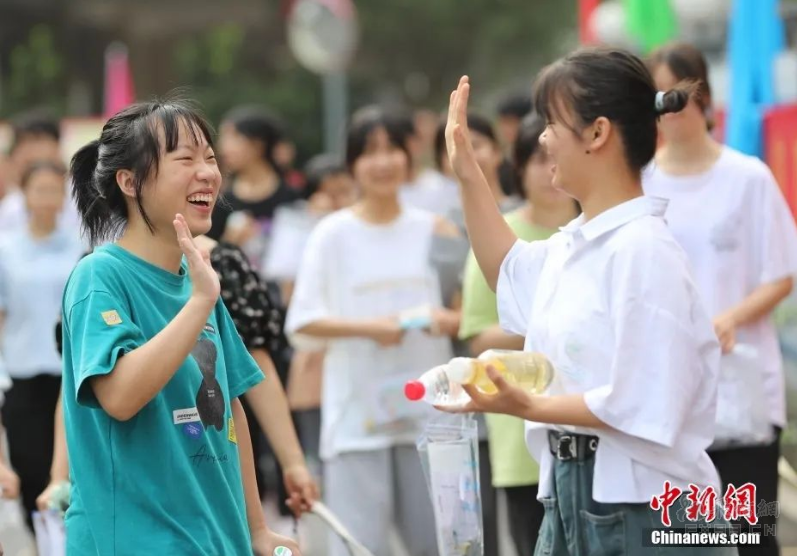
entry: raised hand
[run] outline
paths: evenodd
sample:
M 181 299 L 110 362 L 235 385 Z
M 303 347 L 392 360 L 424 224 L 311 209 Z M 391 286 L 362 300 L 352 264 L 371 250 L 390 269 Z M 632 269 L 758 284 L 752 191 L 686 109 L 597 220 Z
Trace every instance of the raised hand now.
M 483 174 L 476 160 L 470 137 L 467 121 L 468 103 L 470 88 L 469 79 L 466 75 L 460 79 L 457 89 L 451 93 L 447 123 L 445 133 L 447 150 L 452 169 L 461 183 L 467 186 L 479 179 L 485 180 Z
M 192 236 L 184 217 L 178 213 L 173 222 L 179 244 L 187 260 L 189 268 L 189 274 L 193 286 L 192 297 L 215 304 L 220 294 L 220 282 L 217 274 L 211 265 L 209 252 L 198 248 Z

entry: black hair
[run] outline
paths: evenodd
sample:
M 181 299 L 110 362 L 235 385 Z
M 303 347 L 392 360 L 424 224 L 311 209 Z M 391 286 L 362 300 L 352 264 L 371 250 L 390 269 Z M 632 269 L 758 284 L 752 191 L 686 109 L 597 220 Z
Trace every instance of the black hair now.
M 678 81 L 694 81 L 697 85 L 696 101 L 706 116 L 708 131 L 712 130 L 715 123 L 709 111 L 711 102 L 711 89 L 708 77 L 708 65 L 704 56 L 700 50 L 691 44 L 680 42 L 674 42 L 663 46 L 651 53 L 647 61 L 649 70 L 653 73 L 661 65 L 665 65 Z
M 190 102 L 176 99 L 134 104 L 111 117 L 103 127 L 99 140 L 92 141 L 80 149 L 72 158 L 70 170 L 73 180 L 73 193 L 82 221 L 83 231 L 93 245 L 117 236 L 127 223 L 129 217 L 126 199 L 117 183 L 116 175 L 119 170 L 130 170 L 134 176 L 133 181 L 138 211 L 151 232 L 155 230 L 142 205 L 142 193 L 145 182 L 150 176 L 157 175 L 162 149 L 168 153 L 174 151 L 178 145 L 180 125 L 185 125 L 193 142 L 199 143 L 198 131 L 211 147 L 213 146 L 211 126 Z M 161 129 L 166 143 L 162 145 L 159 137 Z
M 532 111 L 532 103 L 531 98 L 527 95 L 522 95 L 514 94 L 506 97 L 499 102 L 497 108 L 498 115 L 504 117 L 513 117 L 519 119 L 521 119 Z
M 409 139 L 406 121 L 402 121 L 402 116 L 375 106 L 371 106 L 358 110 L 352 117 L 346 133 L 346 149 L 345 162 L 347 168 L 351 174 L 356 160 L 362 156 L 366 148 L 368 139 L 372 132 L 382 127 L 387 133 L 390 143 L 404 151 L 408 159 L 408 165 L 412 165 L 412 158 L 407 144 Z
M 539 140 L 540 136 L 545 130 L 546 124 L 545 120 L 537 113 L 530 113 L 521 121 L 516 140 L 513 146 L 513 160 L 516 176 L 516 193 L 526 199 L 526 194 L 523 184 L 523 177 L 525 169 L 529 161 L 536 153 L 540 152 L 540 144 Z
M 66 169 L 61 163 L 45 160 L 40 160 L 32 163 L 26 168 L 21 177 L 20 184 L 20 188 L 24 190 L 28 185 L 33 176 L 39 172 L 52 172 L 64 178 L 66 174 Z
M 60 128 L 58 120 L 53 117 L 44 111 L 33 111 L 16 116 L 12 121 L 12 127 L 13 139 L 11 145 L 10 152 L 12 152 L 23 142 L 28 139 L 45 137 L 51 139 L 56 142 L 60 142 Z
M 468 113 L 467 118 L 467 123 L 469 130 L 487 138 L 497 147 L 498 146 L 498 142 L 493 125 L 489 119 L 477 113 Z
M 662 95 L 661 104 L 657 103 L 657 90 L 650 73 L 641 59 L 625 50 L 609 48 L 589 48 L 576 51 L 544 69 L 536 83 L 534 103 L 546 120 L 564 122 L 576 135 L 600 117 L 608 118 L 618 129 L 625 148 L 625 155 L 629 168 L 638 172 L 653 158 L 656 149 L 658 117 L 664 114 L 682 111 L 695 89 L 695 84 L 683 83 Z
M 259 106 L 241 106 L 231 110 L 222 118 L 222 122 L 232 124 L 237 132 L 251 140 L 263 142 L 264 151 L 263 156 L 265 161 L 277 172 L 281 170 L 274 157 L 275 146 L 285 139 L 284 129 L 279 119 L 264 108 Z
M 438 124 L 435 135 L 434 143 L 435 165 L 442 173 L 444 157 L 448 157 L 445 133 L 447 123 L 446 119 L 441 118 L 440 122 Z
M 346 168 L 339 156 L 328 154 L 320 154 L 312 158 L 305 166 L 305 185 L 303 193 L 305 198 L 310 198 L 318 191 L 325 180 L 330 177 L 339 175 L 347 172 Z

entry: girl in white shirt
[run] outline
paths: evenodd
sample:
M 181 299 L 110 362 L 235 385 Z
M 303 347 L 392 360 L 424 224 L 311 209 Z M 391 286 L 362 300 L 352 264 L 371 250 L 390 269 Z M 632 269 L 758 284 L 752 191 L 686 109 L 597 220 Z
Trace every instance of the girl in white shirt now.
M 559 555 L 601 555 L 644 554 L 653 529 L 665 522 L 682 528 L 687 520 L 681 506 L 693 483 L 700 492 L 719 488 L 718 476 L 706 452 L 713 435 L 719 348 L 690 276 L 685 255 L 670 234 L 663 217 L 667 202 L 642 196 L 641 170 L 655 154 L 657 117 L 684 109 L 692 90 L 684 85 L 659 94 L 642 60 L 622 50 L 592 49 L 575 52 L 544 70 L 537 83 L 534 104 L 549 123 L 540 140 L 552 159 L 552 184 L 580 201 L 584 213 L 548 240 L 529 243 L 518 240 L 497 209 L 469 146 L 466 113 L 470 86 L 466 76 L 452 94 L 447 135 L 449 155 L 461 185 L 467 225 L 476 259 L 497 297 L 500 321 L 505 331 L 526 336 L 525 349 L 543 352 L 556 368 L 557 379 L 548 396 L 534 396 L 505 382 L 493 369 L 489 370 L 499 392 L 491 397 L 468 387 L 473 400 L 461 410 L 511 414 L 528 420 L 526 438 L 531 453 L 541 462 L 539 496 L 546 510 L 535 553 Z M 664 494 L 665 482 L 686 494 L 668 510 L 653 511 L 651 502 Z M 657 554 L 736 554 L 735 549 L 660 547 Z M 719 511 L 715 523 L 725 520 Z
M 687 79 L 700 83 L 700 95 L 680 113 L 663 117 L 660 123 L 661 143 L 653 164 L 645 174 L 643 185 L 646 193 L 669 199 L 668 225 L 688 256 L 699 292 L 712 320 L 724 353 L 731 352 L 737 342 L 753 346 L 758 351 L 758 361 L 748 371 L 757 375 L 762 383 L 773 431 L 771 441 L 758 445 L 722 446 L 709 452 L 725 485 L 756 484 L 758 502 L 777 503 L 779 444 L 780 433 L 786 422 L 786 402 L 783 363 L 771 311 L 792 291 L 794 275 L 797 271 L 797 232 L 792 215 L 771 172 L 762 161 L 716 143 L 707 132 L 711 125 L 711 96 L 705 60 L 699 50 L 690 45 L 677 43 L 663 47 L 652 55 L 648 64 L 659 89 L 665 89 L 680 80 Z M 777 555 L 778 549 L 773 527 L 768 546 L 740 547 L 740 554 Z M 759 516 L 762 524 L 775 526 L 775 514 Z
M 61 363 L 52 331 L 59 314 L 61 299 L 68 277 L 81 255 L 82 247 L 77 237 L 57 225 L 66 200 L 65 169 L 58 163 L 43 161 L 34 163 L 23 174 L 20 184 L 26 210 L 26 223 L 18 230 L 7 233 L 0 242 L 0 348 L 12 382 L 2 408 L 3 419 L 8 437 L 10 462 L 20 476 L 22 497 L 27 523 L 31 525 L 31 514 L 36 508 L 35 499 L 49 481 L 49 462 L 52 456 L 54 415 L 61 382 Z
M 453 224 L 399 202 L 399 192 L 411 165 L 401 122 L 375 109 L 365 109 L 353 117 L 348 133 L 345 160 L 362 196 L 353 206 L 329 215 L 314 228 L 306 247 L 285 327 L 298 349 L 326 348 L 323 377 L 321 450 L 327 503 L 358 539 L 377 556 L 389 555 L 389 527 L 394 520 L 413 556 L 437 555 L 433 514 L 415 444 L 422 420 L 429 416 L 427 410 L 404 401 L 403 385 L 408 379 L 451 359 L 451 339 L 457 332 L 459 315 L 442 307 L 439 279 L 430 260 L 430 248 L 435 234 L 458 233 Z M 415 326 L 402 323 L 402 313 L 426 306 L 429 322 Z M 332 556 L 349 554 L 336 538 L 330 544 Z

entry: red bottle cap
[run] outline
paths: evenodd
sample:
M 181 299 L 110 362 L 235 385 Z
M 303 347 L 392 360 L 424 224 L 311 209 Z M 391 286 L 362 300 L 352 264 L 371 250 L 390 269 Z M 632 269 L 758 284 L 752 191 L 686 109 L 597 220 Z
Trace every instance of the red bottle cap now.
M 424 385 L 419 381 L 408 381 L 405 386 L 404 392 L 408 400 L 414 401 L 418 401 L 424 398 L 426 393 L 426 389 Z

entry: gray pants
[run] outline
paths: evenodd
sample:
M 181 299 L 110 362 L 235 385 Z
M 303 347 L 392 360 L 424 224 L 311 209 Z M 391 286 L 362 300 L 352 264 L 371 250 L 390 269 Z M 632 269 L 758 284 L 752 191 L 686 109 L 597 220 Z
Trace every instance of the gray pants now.
M 597 502 L 592 497 L 594 457 L 583 461 L 554 462 L 553 477 L 553 496 L 542 500 L 545 512 L 536 547 L 535 556 L 632 556 L 648 554 L 658 556 L 738 556 L 736 547 L 645 547 L 644 542 L 650 538 L 650 529 L 662 527 L 660 513 L 652 510 L 648 504 L 610 504 Z M 683 528 L 686 524 L 679 500 L 670 510 L 672 527 Z M 728 526 L 720 511 L 718 518 L 711 524 L 719 527 Z
M 324 463 L 324 479 L 326 503 L 356 539 L 377 556 L 390 556 L 389 535 L 391 526 L 394 522 L 411 556 L 438 556 L 433 511 L 418 453 L 414 446 L 400 446 L 389 449 L 374 451 L 344 453 Z M 333 535 L 328 556 L 350 556 L 345 546 Z

